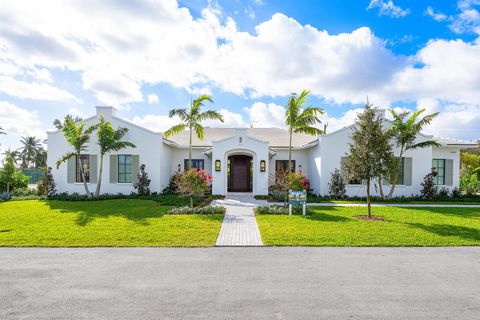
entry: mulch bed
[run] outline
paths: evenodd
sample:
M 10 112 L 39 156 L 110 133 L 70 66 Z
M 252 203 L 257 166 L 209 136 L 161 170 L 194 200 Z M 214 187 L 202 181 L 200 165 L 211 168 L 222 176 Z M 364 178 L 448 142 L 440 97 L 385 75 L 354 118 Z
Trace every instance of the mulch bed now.
M 371 216 L 370 218 L 366 215 L 358 215 L 353 217 L 359 220 L 376 221 L 386 221 L 386 218 L 381 216 Z

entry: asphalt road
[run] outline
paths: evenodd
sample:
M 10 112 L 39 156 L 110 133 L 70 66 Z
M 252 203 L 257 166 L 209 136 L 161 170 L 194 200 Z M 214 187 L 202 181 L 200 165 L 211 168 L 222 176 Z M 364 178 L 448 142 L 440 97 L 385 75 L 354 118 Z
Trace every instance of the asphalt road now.
M 0 319 L 84 319 L 480 319 L 480 247 L 448 248 L 313 248 L 292 247 L 288 248 L 209 248 L 193 249 L 173 248 L 93 248 L 89 249 L 7 248 L 0 249 Z

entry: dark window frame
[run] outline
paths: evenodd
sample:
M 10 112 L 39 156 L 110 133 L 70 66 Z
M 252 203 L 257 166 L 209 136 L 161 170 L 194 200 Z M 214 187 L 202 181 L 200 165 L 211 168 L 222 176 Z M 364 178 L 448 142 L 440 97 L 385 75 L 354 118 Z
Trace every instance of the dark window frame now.
M 446 179 L 446 159 L 432 159 L 432 171 L 434 171 L 437 173 L 435 177 L 433 179 L 434 184 L 437 185 L 445 185 Z
M 132 183 L 133 179 L 133 156 L 130 154 L 120 154 L 118 155 L 117 156 L 117 183 Z
M 82 164 L 84 171 L 85 182 L 88 183 L 90 182 L 90 155 L 88 154 L 80 154 L 80 157 L 82 161 Z M 83 183 L 81 176 L 79 160 L 78 156 L 75 156 L 75 162 L 76 160 L 75 166 L 76 170 L 75 175 L 75 182 L 78 183 Z
M 200 170 L 204 170 L 205 168 L 205 160 L 203 159 L 192 159 L 192 167 L 197 169 Z M 184 171 L 190 170 L 189 169 L 189 159 L 184 159 Z M 199 165 L 200 163 L 200 167 Z

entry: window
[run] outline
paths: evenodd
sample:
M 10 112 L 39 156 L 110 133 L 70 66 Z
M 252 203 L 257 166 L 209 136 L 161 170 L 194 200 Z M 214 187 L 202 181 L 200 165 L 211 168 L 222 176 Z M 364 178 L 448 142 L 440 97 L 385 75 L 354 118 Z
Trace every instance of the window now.
M 283 171 L 287 171 L 288 167 L 288 160 L 276 160 L 276 172 Z M 295 160 L 291 160 L 291 172 L 295 172 L 295 164 L 296 164 Z
M 131 183 L 132 181 L 132 155 L 118 155 L 118 183 Z
M 192 167 L 197 169 L 199 170 L 203 170 L 204 168 L 204 160 L 202 159 L 192 159 Z M 184 162 L 184 169 L 187 170 L 189 169 L 189 159 L 185 159 Z
M 437 173 L 437 174 L 433 179 L 434 183 L 437 185 L 445 185 L 445 159 L 433 159 L 432 162 L 432 171 Z
M 81 154 L 80 157 L 83 169 L 85 180 L 85 182 L 89 183 L 90 174 L 90 170 L 89 155 L 87 154 Z M 76 160 L 76 182 L 79 183 L 83 183 L 83 181 L 81 176 L 80 165 L 79 160 L 77 155 Z
M 352 185 L 361 185 L 362 183 L 362 179 L 352 179 L 350 180 L 349 180 L 347 184 Z

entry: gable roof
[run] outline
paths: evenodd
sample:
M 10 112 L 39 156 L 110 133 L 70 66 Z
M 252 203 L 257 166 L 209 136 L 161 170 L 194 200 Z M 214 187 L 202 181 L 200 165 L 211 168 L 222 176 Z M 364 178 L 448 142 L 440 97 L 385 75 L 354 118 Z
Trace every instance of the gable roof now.
M 288 147 L 289 143 L 289 134 L 287 130 L 279 128 L 246 128 L 247 132 L 247 136 L 262 141 L 269 142 L 271 147 Z M 229 138 L 235 135 L 236 128 L 216 128 L 206 127 L 205 130 L 204 139 L 200 140 L 193 134 L 193 146 L 200 146 L 205 147 L 212 146 L 212 142 Z M 292 147 L 302 147 L 316 140 L 316 137 L 303 134 L 294 133 L 292 139 Z M 183 132 L 168 138 L 170 140 L 179 145 L 188 145 L 189 141 L 189 131 L 185 131 Z

